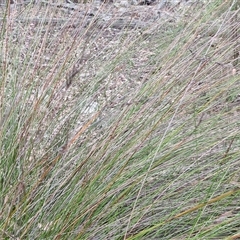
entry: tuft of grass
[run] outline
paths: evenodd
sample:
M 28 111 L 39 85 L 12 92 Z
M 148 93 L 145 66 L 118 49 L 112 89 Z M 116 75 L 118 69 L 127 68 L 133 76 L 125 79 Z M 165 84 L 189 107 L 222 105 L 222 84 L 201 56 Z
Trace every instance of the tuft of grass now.
M 93 3 L 77 3 L 72 5 L 43 2 L 11 5 L 9 1 L 1 6 L 0 53 L 0 231 L 1 239 L 186 239 L 239 239 L 239 206 L 238 201 L 240 192 L 239 167 L 240 147 L 239 121 L 240 117 L 239 98 L 239 6 L 237 1 L 214 0 L 209 3 L 191 5 L 181 8 L 176 7 L 168 8 L 163 11 L 178 17 L 157 19 L 149 23 L 147 19 L 135 22 L 114 13 L 112 5 L 102 3 L 95 12 Z M 110 20 L 104 16 L 114 15 Z

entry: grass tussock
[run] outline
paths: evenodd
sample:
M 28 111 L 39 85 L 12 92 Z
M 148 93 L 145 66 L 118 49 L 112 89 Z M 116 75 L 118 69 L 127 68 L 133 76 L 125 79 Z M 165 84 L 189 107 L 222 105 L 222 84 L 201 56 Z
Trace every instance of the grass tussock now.
M 239 225 L 240 164 L 239 51 L 239 7 L 237 1 L 222 1 L 216 0 L 206 4 L 192 4 L 185 8 L 166 9 L 175 13 L 177 18 L 161 18 L 144 25 L 132 20 L 124 26 L 108 5 L 103 3 L 92 15 L 93 4 L 74 4 L 80 8 L 64 8 L 54 3 L 40 2 L 25 4 L 1 4 L 0 37 L 0 189 L 0 239 L 189 239 L 236 239 L 240 238 Z M 102 21 L 103 15 L 112 13 L 113 18 Z

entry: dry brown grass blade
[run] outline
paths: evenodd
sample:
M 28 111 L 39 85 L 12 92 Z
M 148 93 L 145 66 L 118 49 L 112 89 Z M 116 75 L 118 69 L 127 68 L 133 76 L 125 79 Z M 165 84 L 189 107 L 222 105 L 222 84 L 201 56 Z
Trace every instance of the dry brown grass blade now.
M 127 237 L 126 239 L 130 240 L 137 239 L 142 236 L 149 232 L 150 232 L 165 224 L 174 220 L 177 219 L 181 218 L 181 217 L 190 213 L 198 210 L 206 206 L 220 201 L 230 196 L 240 193 L 240 188 L 236 188 L 234 189 L 229 191 L 222 194 L 218 196 L 213 198 L 206 202 L 198 204 L 176 215 L 166 220 L 165 221 L 155 225 L 155 226 L 145 229 L 136 234 L 132 236 Z M 232 239 L 237 239 L 235 238 L 229 238 Z
M 235 240 L 240 239 L 240 233 L 238 233 L 236 234 L 226 238 L 225 240 Z
M 82 133 L 86 131 L 86 130 L 98 117 L 100 113 L 100 111 L 99 111 L 95 113 L 93 117 L 91 117 L 91 119 L 81 128 L 69 142 L 66 147 L 66 149 L 69 149 L 79 138 Z

